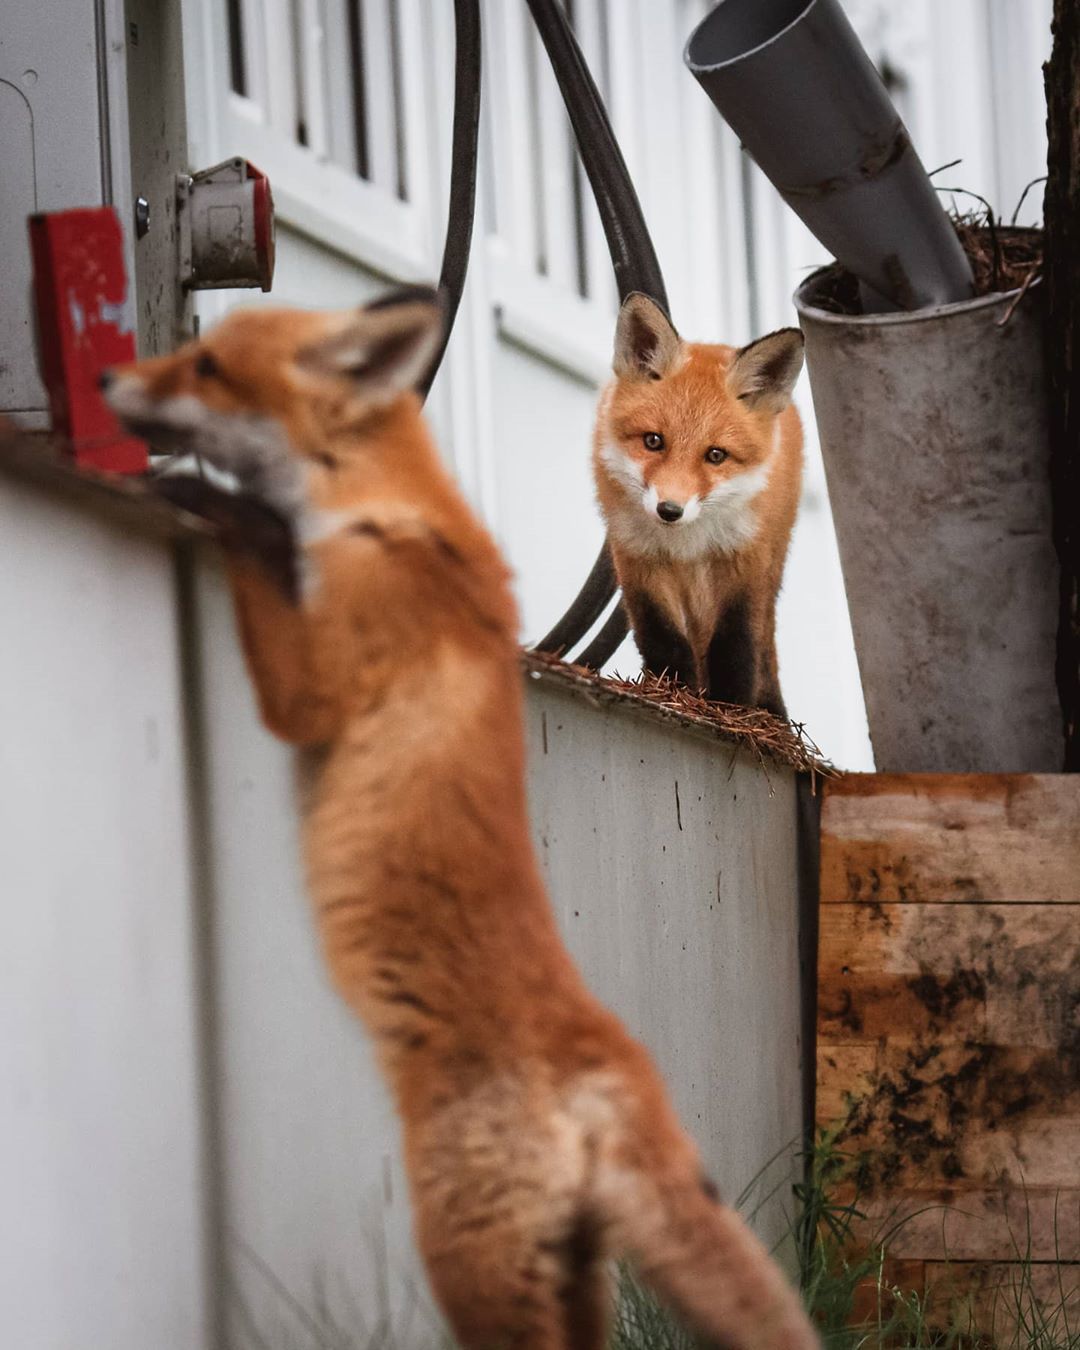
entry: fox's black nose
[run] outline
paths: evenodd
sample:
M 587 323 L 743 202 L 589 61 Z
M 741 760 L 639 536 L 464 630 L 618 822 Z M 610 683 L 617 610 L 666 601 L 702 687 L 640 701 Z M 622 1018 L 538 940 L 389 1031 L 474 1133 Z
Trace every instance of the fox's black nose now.
M 656 508 L 658 516 L 665 522 L 672 523 L 679 520 L 682 516 L 684 512 L 684 508 L 677 503 L 669 500 L 665 500 L 659 502 Z
M 97 385 L 100 390 L 105 391 L 113 381 L 114 377 L 113 372 L 108 369 L 104 369 L 99 374 L 97 378 Z

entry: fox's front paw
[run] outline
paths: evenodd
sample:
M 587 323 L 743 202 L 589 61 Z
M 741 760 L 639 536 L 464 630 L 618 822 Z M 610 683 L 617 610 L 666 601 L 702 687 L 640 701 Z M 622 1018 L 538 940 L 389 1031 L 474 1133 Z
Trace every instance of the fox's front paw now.
M 228 551 L 254 557 L 289 598 L 295 601 L 299 593 L 296 541 L 292 523 L 276 509 L 251 493 L 228 491 L 207 480 L 183 475 L 165 475 L 153 481 L 153 490 L 157 496 L 212 525 L 223 547 Z

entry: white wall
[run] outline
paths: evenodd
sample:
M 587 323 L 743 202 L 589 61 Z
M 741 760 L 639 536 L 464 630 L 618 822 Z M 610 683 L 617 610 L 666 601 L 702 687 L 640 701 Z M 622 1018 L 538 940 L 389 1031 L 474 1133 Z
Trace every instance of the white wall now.
M 191 840 L 187 808 L 185 717 L 179 660 L 173 566 L 169 551 L 5 480 L 0 480 L 0 624 L 6 636 L 0 671 L 0 1125 L 0 1292 L 5 1344 L 33 1350 L 154 1346 L 209 1350 L 203 1133 Z
M 797 821 L 794 775 L 701 736 L 529 680 L 527 708 L 532 828 L 564 937 L 595 992 L 621 1015 L 657 1058 L 679 1111 L 724 1195 L 732 1201 L 778 1156 L 764 1191 L 786 1179 L 803 1125 Z M 409 1208 L 396 1122 L 366 1037 L 326 979 L 304 888 L 298 852 L 292 755 L 262 729 L 233 629 L 230 601 L 218 567 L 200 567 L 194 613 L 208 832 L 205 855 L 211 904 L 212 1107 L 220 1268 L 226 1272 L 228 1345 L 244 1348 L 246 1315 L 266 1334 L 279 1321 L 293 1336 L 268 1335 L 272 1347 L 309 1344 L 279 1285 L 314 1311 L 322 1282 L 332 1314 L 355 1328 L 361 1314 L 370 1328 L 384 1307 L 403 1346 L 428 1343 L 433 1322 L 425 1280 L 411 1245 Z M 790 1191 L 782 1186 L 755 1219 L 770 1244 L 788 1231 Z
M 314 1347 L 284 1289 L 316 1316 L 321 1296 L 362 1345 L 385 1314 L 402 1346 L 435 1344 L 437 1325 L 413 1249 L 397 1124 L 361 1027 L 328 985 L 299 865 L 292 755 L 260 726 L 217 561 L 177 559 L 169 542 L 138 536 L 0 475 L 0 621 L 11 642 L 0 670 L 0 1010 L 0 1189 L 0 1297 L 10 1341 L 22 1350 Z M 718 1185 L 733 1200 L 779 1152 L 787 1162 L 802 1125 L 798 853 L 794 777 L 711 740 L 529 680 L 527 701 L 533 831 L 567 942 L 592 986 L 650 1047 Z M 771 1240 L 786 1230 L 785 1188 L 756 1220 Z

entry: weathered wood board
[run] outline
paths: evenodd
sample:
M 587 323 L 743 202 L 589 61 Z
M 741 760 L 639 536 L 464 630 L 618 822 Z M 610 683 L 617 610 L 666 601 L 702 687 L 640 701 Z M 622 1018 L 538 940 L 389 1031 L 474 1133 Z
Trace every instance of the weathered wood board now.
M 858 1159 L 852 1173 L 869 1237 L 907 1215 L 889 1247 L 906 1280 L 928 1283 L 941 1275 L 947 1261 L 954 1286 L 961 1275 L 984 1288 L 1025 1255 L 1035 1262 L 1080 1260 L 1080 776 L 850 775 L 826 784 L 822 811 L 816 1119 L 819 1127 L 837 1131 L 837 1146 Z

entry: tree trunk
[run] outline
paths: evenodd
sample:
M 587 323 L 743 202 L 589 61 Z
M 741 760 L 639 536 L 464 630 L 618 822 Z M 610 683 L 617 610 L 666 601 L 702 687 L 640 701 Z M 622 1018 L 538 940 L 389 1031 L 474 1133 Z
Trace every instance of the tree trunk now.
M 1048 178 L 1045 197 L 1047 311 L 1047 355 L 1050 403 L 1051 459 L 1055 541 L 1061 567 L 1060 616 L 1056 674 L 1064 721 L 1066 771 L 1080 771 L 1080 9 L 1075 0 L 1055 0 L 1052 56 L 1044 71 L 1048 113 Z

